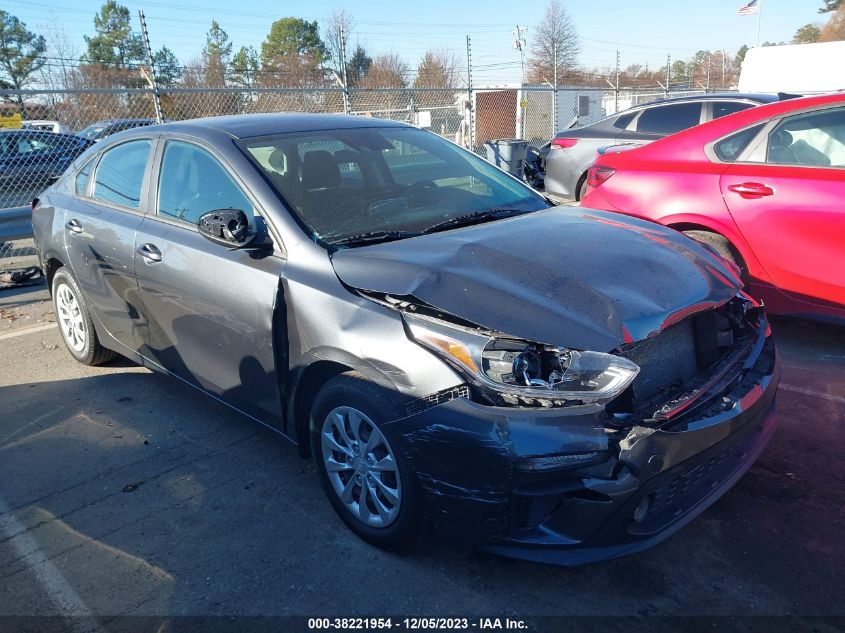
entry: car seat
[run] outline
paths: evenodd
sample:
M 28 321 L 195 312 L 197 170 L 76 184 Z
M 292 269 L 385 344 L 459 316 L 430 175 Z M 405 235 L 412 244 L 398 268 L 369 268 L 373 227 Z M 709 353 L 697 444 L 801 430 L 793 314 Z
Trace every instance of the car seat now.
M 777 130 L 771 135 L 768 152 L 768 161 L 773 163 L 784 164 L 796 164 L 797 160 L 792 148 L 793 138 L 791 133 L 785 130 Z
M 338 164 L 331 153 L 325 150 L 315 150 L 304 153 L 301 169 L 301 180 L 304 206 L 310 222 L 315 227 L 326 228 L 331 222 L 334 210 L 347 199 L 350 192 L 341 188 L 341 176 Z

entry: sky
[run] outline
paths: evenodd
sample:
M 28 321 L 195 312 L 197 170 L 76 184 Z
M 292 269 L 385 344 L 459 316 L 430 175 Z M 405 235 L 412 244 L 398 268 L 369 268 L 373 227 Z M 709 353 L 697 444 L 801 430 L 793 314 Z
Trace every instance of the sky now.
M 294 3 L 275 0 L 252 0 L 241 10 L 230 0 L 152 0 L 140 2 L 132 1 L 120 2 L 131 9 L 134 27 L 138 28 L 137 10 L 144 9 L 153 50 L 166 44 L 184 64 L 200 55 L 211 20 L 215 18 L 230 36 L 236 51 L 242 44 L 259 47 L 274 19 L 291 16 L 324 22 L 334 10 L 344 8 L 356 20 L 349 43 L 361 42 L 371 55 L 383 52 L 398 52 L 413 68 L 428 48 L 449 50 L 466 60 L 466 34 L 471 36 L 474 85 L 502 84 L 520 81 L 519 53 L 513 47 L 513 31 L 516 25 L 528 26 L 527 39 L 530 49 L 532 30 L 542 19 L 546 4 L 545 0 L 429 0 L 413 2 L 406 0 L 312 0 Z M 736 51 L 742 44 L 756 44 L 757 16 L 737 16 L 736 11 L 747 0 L 601 0 L 563 0 L 577 28 L 581 44 L 579 63 L 586 68 L 613 66 L 619 49 L 622 68 L 634 63 L 653 67 L 665 65 L 668 54 L 674 59 L 687 59 L 700 49 Z M 104 0 L 3 0 L 4 9 L 21 19 L 32 30 L 62 29 L 81 54 L 84 48 L 83 34 L 94 34 L 93 17 Z M 827 17 L 816 12 L 822 0 L 762 0 L 761 41 L 789 41 L 798 27 L 810 22 L 823 23 Z

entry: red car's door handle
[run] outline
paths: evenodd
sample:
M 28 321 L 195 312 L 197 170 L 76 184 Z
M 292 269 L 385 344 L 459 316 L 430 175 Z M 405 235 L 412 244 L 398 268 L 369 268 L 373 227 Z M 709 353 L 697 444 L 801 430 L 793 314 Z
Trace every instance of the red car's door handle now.
M 728 190 L 741 194 L 740 195 L 745 198 L 756 198 L 774 195 L 774 190 L 770 187 L 761 183 L 749 182 L 744 183 L 729 185 Z

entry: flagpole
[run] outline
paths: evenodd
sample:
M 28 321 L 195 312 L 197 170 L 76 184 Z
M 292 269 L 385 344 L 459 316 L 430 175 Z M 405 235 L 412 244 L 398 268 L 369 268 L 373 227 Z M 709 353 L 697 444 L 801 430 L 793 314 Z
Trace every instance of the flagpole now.
M 757 15 L 758 13 L 757 36 L 757 47 L 761 46 L 760 45 L 761 24 L 762 12 L 763 0 L 758 0 L 758 10 Z

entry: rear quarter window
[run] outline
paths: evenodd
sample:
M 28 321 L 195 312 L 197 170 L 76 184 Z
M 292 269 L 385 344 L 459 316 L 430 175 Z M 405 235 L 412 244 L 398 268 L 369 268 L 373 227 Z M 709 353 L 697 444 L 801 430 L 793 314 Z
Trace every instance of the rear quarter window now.
M 626 129 L 633 119 L 636 113 L 631 113 L 625 114 L 619 117 L 614 121 L 613 126 L 619 129 Z
M 740 131 L 716 143 L 713 147 L 713 151 L 719 159 L 724 162 L 734 162 L 746 148 L 750 142 L 754 139 L 764 124 L 760 124 Z
M 74 181 L 74 190 L 76 195 L 83 197 L 87 195 L 87 189 L 93 167 L 95 161 L 92 159 L 87 162 L 79 171 L 76 175 Z

